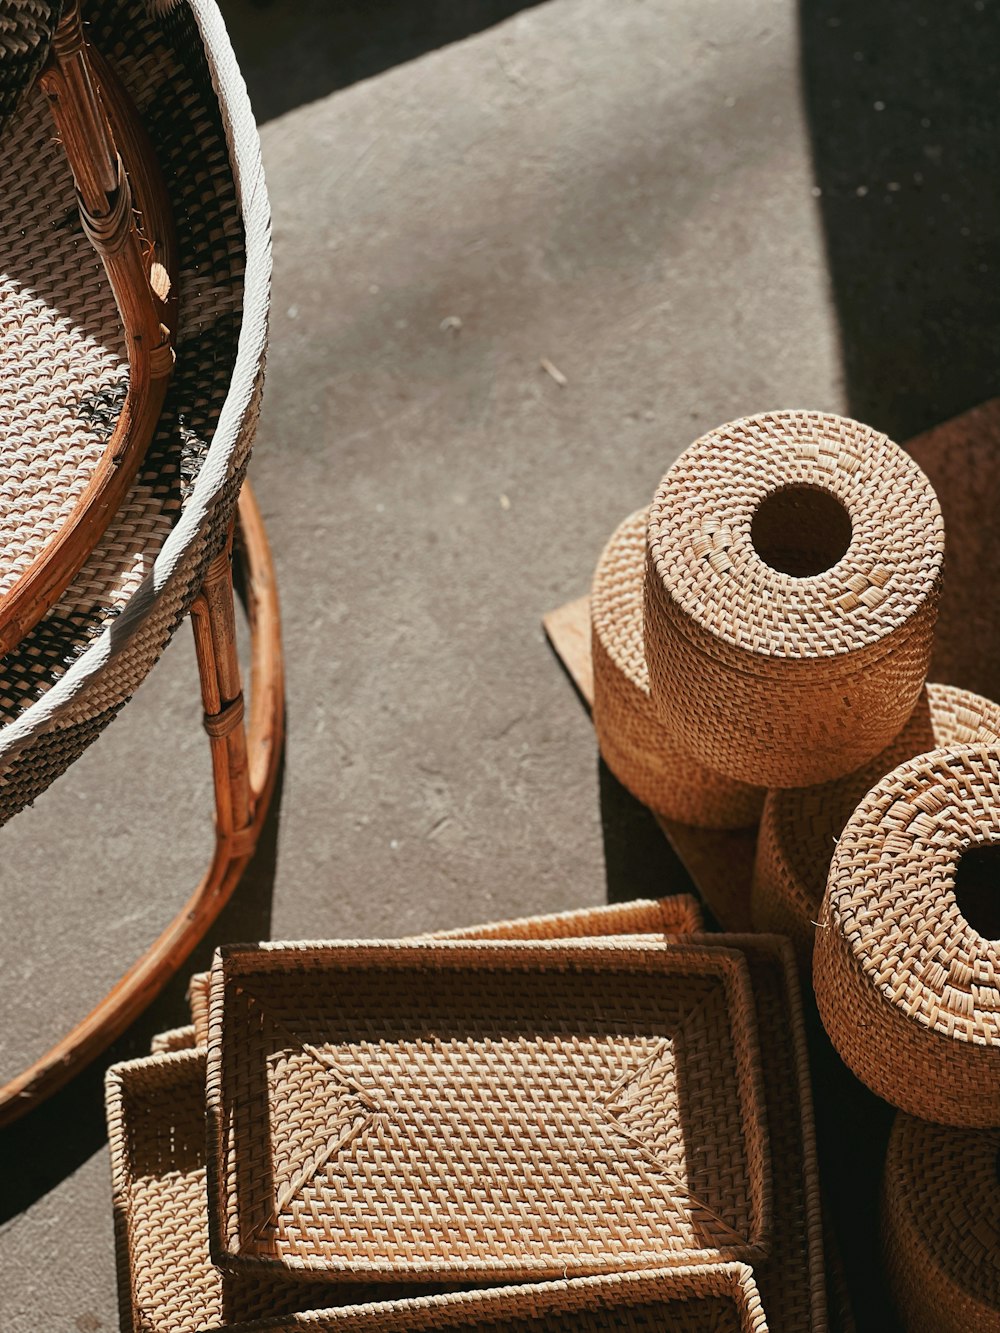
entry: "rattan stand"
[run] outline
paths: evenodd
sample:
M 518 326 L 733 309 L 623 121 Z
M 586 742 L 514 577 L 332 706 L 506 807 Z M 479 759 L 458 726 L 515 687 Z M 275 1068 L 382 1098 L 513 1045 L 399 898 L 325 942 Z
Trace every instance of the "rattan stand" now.
M 215 846 L 211 863 L 197 889 L 151 947 L 69 1034 L 25 1071 L 0 1090 L 0 1127 L 14 1120 L 60 1088 L 122 1032 L 147 1007 L 200 942 L 235 889 L 256 848 L 276 782 L 284 736 L 284 680 L 278 599 L 271 553 L 259 508 L 249 484 L 245 484 L 239 500 L 236 543 L 231 532 L 225 550 L 211 563 L 191 613 L 204 709 L 204 724 L 210 740 L 215 796 Z M 237 650 L 232 568 L 234 553 L 242 568 L 251 641 L 249 716 L 245 712 Z

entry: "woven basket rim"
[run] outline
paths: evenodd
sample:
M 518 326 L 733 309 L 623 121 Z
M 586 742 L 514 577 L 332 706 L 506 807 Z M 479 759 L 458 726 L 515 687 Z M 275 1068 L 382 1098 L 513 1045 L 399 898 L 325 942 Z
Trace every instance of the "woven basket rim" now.
M 219 103 L 246 243 L 243 308 L 237 351 L 229 388 L 209 448 L 184 508 L 154 560 L 153 567 L 127 601 L 121 611 L 40 698 L 0 731 L 0 759 L 8 762 L 53 723 L 87 685 L 112 665 L 144 623 L 170 580 L 208 522 L 215 501 L 229 477 L 230 465 L 253 394 L 266 343 L 271 268 L 270 217 L 257 131 L 246 88 L 221 14 L 214 0 L 176 0 L 189 7 L 201 37 L 205 59 Z
M 556 1314 L 578 1308 L 559 1304 L 560 1299 L 592 1291 L 613 1294 L 628 1288 L 640 1288 L 644 1295 L 633 1305 L 644 1301 L 647 1288 L 650 1301 L 732 1295 L 742 1333 L 768 1333 L 768 1326 L 751 1266 L 736 1261 L 660 1268 L 643 1272 L 570 1278 L 416 1297 L 399 1301 L 380 1302 L 303 1313 L 223 1327 L 217 1333 L 292 1333 L 297 1328 L 378 1327 L 377 1320 L 403 1318 L 439 1310 L 468 1311 L 469 1320 L 456 1322 L 453 1327 L 479 1327 L 483 1319 L 513 1319 L 528 1326 L 528 1317 L 510 1313 L 510 1303 L 524 1297 L 547 1306 L 547 1313 Z M 686 1281 L 704 1288 L 700 1293 L 677 1292 L 676 1287 Z M 613 1310 L 626 1303 L 612 1300 L 594 1308 Z
M 765 1255 L 771 1228 L 771 1165 L 754 997 L 745 955 L 731 949 L 689 945 L 685 938 L 661 940 L 640 936 L 556 940 L 464 940 L 460 939 L 276 941 L 254 946 L 228 945 L 216 950 L 211 983 L 205 1107 L 209 1129 L 208 1178 L 210 1246 L 214 1263 L 243 1271 L 274 1272 L 276 1268 L 332 1279 L 488 1281 L 491 1276 L 527 1277 L 589 1272 L 609 1272 L 663 1265 L 663 1251 L 631 1251 L 626 1263 L 613 1259 L 562 1260 L 556 1265 L 543 1255 L 520 1257 L 515 1265 L 510 1255 L 486 1254 L 458 1263 L 428 1258 L 391 1262 L 355 1261 L 339 1265 L 332 1257 L 314 1261 L 287 1254 L 277 1258 L 230 1246 L 225 1230 L 231 1176 L 227 1168 L 227 1106 L 225 1009 L 228 989 L 251 975 L 312 970 L 370 967 L 446 969 L 497 974 L 554 970 L 564 974 L 597 969 L 622 974 L 637 971 L 660 973 L 666 981 L 700 969 L 718 978 L 725 990 L 730 1042 L 738 1067 L 733 1091 L 738 1104 L 747 1162 L 750 1229 L 743 1244 L 691 1252 L 703 1260 L 744 1260 Z M 756 1196 L 749 1182 L 755 1175 L 761 1184 Z M 741 1072 L 739 1051 L 747 1057 Z M 290 958 L 298 961 L 299 968 L 289 968 Z

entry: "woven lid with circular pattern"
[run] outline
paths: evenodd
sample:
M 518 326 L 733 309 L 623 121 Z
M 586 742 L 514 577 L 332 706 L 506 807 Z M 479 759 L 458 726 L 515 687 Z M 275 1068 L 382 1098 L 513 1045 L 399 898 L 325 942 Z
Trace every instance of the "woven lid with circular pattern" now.
M 903 764 L 881 781 L 866 797 L 844 829 L 832 862 L 814 951 L 814 984 L 823 1023 L 845 1062 L 877 1093 L 901 1108 L 929 1120 L 973 1126 L 1000 1125 L 1000 940 L 986 937 L 964 916 L 955 881 L 963 865 L 974 866 L 982 850 L 1000 847 L 1000 749 L 979 745 L 937 750 Z M 996 913 L 996 893 L 987 896 L 987 920 Z
M 662 482 L 650 510 L 649 547 L 655 569 L 681 624 L 693 618 L 714 640 L 713 649 L 726 659 L 738 648 L 743 669 L 751 669 L 754 656 L 805 661 L 868 650 L 907 623 L 936 592 L 943 565 L 944 535 L 939 505 L 926 476 L 906 453 L 878 431 L 849 419 L 812 411 L 780 411 L 734 421 L 699 439 L 679 458 Z

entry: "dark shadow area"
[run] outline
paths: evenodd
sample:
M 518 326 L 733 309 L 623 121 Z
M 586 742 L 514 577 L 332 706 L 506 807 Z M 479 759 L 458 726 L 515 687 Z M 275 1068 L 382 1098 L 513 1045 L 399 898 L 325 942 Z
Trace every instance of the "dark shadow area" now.
M 971 845 L 961 856 L 955 874 L 955 897 L 960 911 L 972 929 L 988 940 L 1000 940 L 1000 844 Z
M 0 1225 L 25 1210 L 99 1151 L 106 1142 L 103 1083 L 105 1070 L 113 1063 L 148 1055 L 153 1035 L 190 1022 L 185 996 L 191 973 L 208 969 L 216 946 L 232 940 L 259 940 L 269 938 L 274 877 L 276 866 L 284 769 L 283 757 L 272 801 L 254 857 L 231 898 L 204 939 L 157 998 L 111 1047 L 55 1095 L 18 1121 L 0 1131 L 0 1159 L 4 1164 L 4 1180 L 0 1198 Z
M 849 413 L 902 441 L 1000 393 L 1000 199 L 996 187 L 1000 94 L 1000 10 L 979 0 L 960 0 L 952 6 L 853 0 L 834 6 L 814 0 L 799 0 L 803 90 L 835 306 L 839 320 Z M 859 1332 L 895 1330 L 879 1258 L 878 1195 L 891 1110 L 867 1092 L 839 1062 L 816 1021 L 812 1050 L 823 1180 L 843 1254 Z M 938 459 L 945 473 L 961 482 L 962 495 L 941 499 L 945 515 L 977 509 L 973 482 L 943 440 Z M 961 636 L 982 662 L 974 685 L 962 669 L 932 675 L 976 688 L 991 664 L 967 623 Z M 987 604 L 979 574 L 971 599 Z M 995 479 L 998 463 L 993 455 L 986 470 Z M 956 574 L 949 554 L 949 584 Z
M 259 124 L 294 108 L 493 26 L 542 0 L 387 0 L 222 0 L 222 9 Z
M 803 90 L 845 366 L 849 407 L 854 416 L 902 440 L 1000 392 L 1000 197 L 996 188 L 997 144 L 1000 131 L 1000 9 L 979 0 L 958 0 L 952 5 L 913 4 L 906 0 L 847 0 L 835 6 L 815 0 L 800 0 Z
M 858 1333 L 903 1333 L 892 1309 L 881 1263 L 880 1200 L 883 1165 L 895 1110 L 862 1085 L 840 1059 L 829 1040 L 813 1004 L 811 993 L 804 997 L 812 1076 L 817 1142 L 824 1201 L 832 1216 Z
M 698 894 L 690 877 L 649 810 L 639 802 L 617 781 L 604 762 L 599 760 L 599 788 L 607 886 L 608 903 L 626 902 L 638 898 L 657 898 L 678 893 Z

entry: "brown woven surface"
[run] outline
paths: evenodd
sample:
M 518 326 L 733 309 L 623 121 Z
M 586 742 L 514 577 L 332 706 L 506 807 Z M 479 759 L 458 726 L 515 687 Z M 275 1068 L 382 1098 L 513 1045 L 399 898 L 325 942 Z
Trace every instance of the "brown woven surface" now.
M 63 0 L 0 0 L 0 131 L 5 130 L 5 122 L 25 92 L 33 83 L 45 60 L 53 34 L 63 8 Z
M 681 746 L 713 769 L 744 781 L 772 786 L 800 786 L 833 779 L 866 763 L 892 740 L 914 708 L 929 661 L 943 561 L 943 523 L 933 490 L 913 461 L 887 438 L 856 422 L 813 412 L 777 412 L 728 424 L 694 443 L 665 476 L 650 509 L 644 633 L 652 694 L 664 725 Z M 763 529 L 760 519 L 779 492 L 795 504 Z
M 197 1051 L 153 1056 L 112 1067 L 107 1074 L 106 1097 L 112 1172 L 120 1318 L 123 1333 L 188 1333 L 326 1303 L 366 1298 L 354 1287 L 349 1295 L 331 1287 L 290 1280 L 281 1271 L 268 1274 L 224 1274 L 209 1261 L 205 1147 L 205 1055 Z
M 840 1055 L 863 1082 L 892 1104 L 928 1120 L 982 1127 L 1000 1124 L 1000 942 L 979 935 L 960 912 L 955 893 L 955 874 L 963 852 L 975 844 L 1000 842 L 1000 750 L 984 746 L 968 746 L 926 754 L 897 768 L 869 793 L 845 828 L 832 862 L 814 950 L 814 984 L 821 1018 Z
M 717 774 L 683 752 L 659 720 L 651 698 L 643 638 L 643 590 L 648 510 L 639 510 L 624 521 L 611 536 L 596 567 L 590 596 L 592 655 L 594 678 L 593 721 L 601 753 L 612 773 L 639 800 L 668 819 L 703 827 L 742 828 L 758 822 L 765 792 Z
M 197 1046 L 196 1033 L 194 1024 L 168 1030 L 154 1036 L 151 1041 L 150 1051 L 153 1055 L 193 1049 Z
M 787 941 L 772 935 L 712 934 L 692 937 L 691 942 L 738 950 L 746 957 L 751 979 L 759 1037 L 773 1175 L 773 1222 L 769 1257 L 753 1266 L 772 1333 L 786 1330 L 818 1333 L 828 1327 L 823 1229 L 807 1045 L 797 971 L 793 954 Z
M 313 1312 L 293 1320 L 281 1319 L 243 1326 L 241 1333 L 290 1333 L 297 1329 L 325 1330 L 350 1328 L 377 1333 L 460 1327 L 477 1329 L 482 1333 L 510 1333 L 523 1328 L 543 1333 L 574 1330 L 597 1333 L 601 1330 L 670 1330 L 674 1333 L 768 1333 L 769 1327 L 749 1267 L 732 1264 L 666 1270 L 647 1275 L 630 1274 L 552 1282 L 433 1297 L 360 1308 Z
M 910 719 L 889 747 L 867 765 L 842 779 L 810 788 L 776 789 L 769 791 L 758 837 L 751 902 L 754 927 L 789 935 L 802 967 L 809 967 L 819 910 L 837 840 L 858 804 L 872 787 L 901 763 L 931 750 L 969 743 L 1000 744 L 1000 704 L 952 687 L 932 684 L 925 688 Z
M 457 1280 L 592 1273 L 759 1255 L 770 1230 L 770 1176 L 755 1021 L 746 964 L 739 954 L 632 937 L 626 941 L 354 943 L 221 949 L 213 971 L 207 1088 L 212 1168 L 210 1175 L 214 1248 L 218 1260 L 279 1264 L 318 1275 Z
M 883 1181 L 882 1222 L 885 1262 L 893 1298 L 908 1333 L 1000 1333 L 1000 1131 L 957 1129 L 932 1125 L 901 1113 L 892 1128 Z
M 221 546 L 245 465 L 258 410 L 259 384 L 242 419 L 235 417 L 239 439 L 223 441 L 217 506 L 127 636 L 119 617 L 139 589 L 188 500 L 216 436 L 224 403 L 238 411 L 232 387 L 243 317 L 245 238 L 226 134 L 201 37 L 185 3 L 165 15 L 137 0 L 88 0 L 88 35 L 118 70 L 148 132 L 165 177 L 178 230 L 180 322 L 176 369 L 157 431 L 135 483 L 104 538 L 61 600 L 16 649 L 0 661 L 0 823 L 31 801 L 93 741 L 151 669 L 198 590 L 205 566 Z M 82 233 L 72 179 L 40 91 L 22 99 L 0 138 L 0 179 L 10 183 L 0 221 L 0 441 L 6 462 L 0 492 L 0 527 L 5 555 L 0 591 L 24 569 L 77 498 L 116 423 L 126 390 L 120 319 L 100 261 Z M 29 711 L 113 621 L 121 630 L 114 657 L 35 734 L 6 746 L 3 729 Z
M 475 925 L 435 933 L 429 938 L 500 939 L 558 939 L 653 933 L 682 935 L 702 931 L 704 924 L 700 906 L 692 895 L 678 894 L 655 900 L 638 900 Z M 210 972 L 203 972 L 191 976 L 187 994 L 197 1045 L 203 1046 L 207 1043 Z

